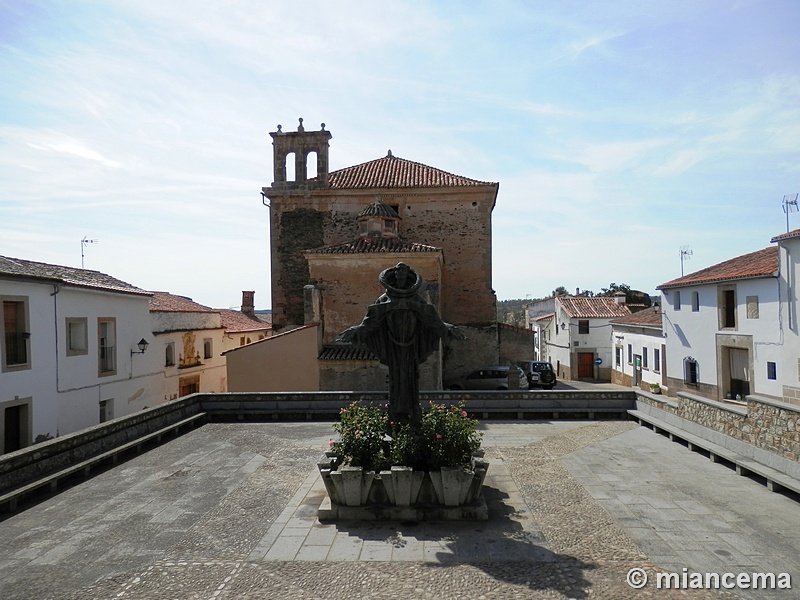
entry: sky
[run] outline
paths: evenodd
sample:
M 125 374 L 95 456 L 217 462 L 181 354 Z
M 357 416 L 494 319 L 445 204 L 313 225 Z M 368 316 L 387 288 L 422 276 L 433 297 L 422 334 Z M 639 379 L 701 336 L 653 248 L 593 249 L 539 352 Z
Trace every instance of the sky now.
M 500 183 L 493 217 L 493 285 L 499 299 L 544 297 L 559 286 L 597 291 L 613 282 L 648 292 L 681 275 L 681 248 L 687 248 L 685 274 L 769 246 L 771 238 L 787 231 L 783 196 L 800 192 L 800 4 L 795 0 L 492 1 L 240 0 L 201 2 L 194 0 L 0 0 L 0 255 L 75 267 L 95 269 L 147 290 L 168 291 L 216 308 L 239 307 L 242 290 L 255 290 L 256 308 L 270 308 L 269 209 L 262 204 L 261 187 L 272 185 L 272 131 L 294 131 L 301 116 L 308 131 L 324 123 L 331 133 L 330 170 L 341 169 L 392 154 L 473 179 Z M 789 229 L 800 229 L 800 212 L 789 213 Z

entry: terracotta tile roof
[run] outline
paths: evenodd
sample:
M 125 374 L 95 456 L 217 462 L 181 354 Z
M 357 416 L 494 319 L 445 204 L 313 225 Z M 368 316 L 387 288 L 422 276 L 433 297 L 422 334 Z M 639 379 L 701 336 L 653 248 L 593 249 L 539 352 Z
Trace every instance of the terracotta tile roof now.
M 329 183 L 331 188 L 351 189 L 378 188 L 462 187 L 468 187 L 493 185 L 497 183 L 483 182 L 456 175 L 419 163 L 393 156 L 391 152 L 385 157 L 329 173 Z
M 150 299 L 150 312 L 219 312 L 214 309 L 197 303 L 190 298 L 176 295 L 165 292 L 152 292 L 152 296 Z
M 378 360 L 378 357 L 368 350 L 364 348 L 359 348 L 347 345 L 327 345 L 323 346 L 318 356 L 319 360 Z
M 222 325 L 226 332 L 235 332 L 266 331 L 271 329 L 271 324 L 266 323 L 255 317 L 250 317 L 239 311 L 231 309 L 215 309 L 221 316 Z
M 546 313 L 548 314 L 543 314 L 535 317 L 531 320 L 534 321 L 545 321 L 553 319 L 555 315 L 555 313 Z
M 147 296 L 151 293 L 100 272 L 96 271 L 36 262 L 15 258 L 0 256 L 0 278 L 41 280 L 51 283 L 57 283 L 68 286 L 86 288 L 130 294 Z
M 618 303 L 614 298 L 608 297 L 583 297 L 561 296 L 556 299 L 570 318 L 612 318 L 625 316 L 630 314 L 630 310 L 626 305 Z
M 367 237 L 339 244 L 307 250 L 305 252 L 313 254 L 342 254 L 365 253 L 394 252 L 435 252 L 441 250 L 436 247 L 418 243 L 407 242 L 397 238 L 378 237 L 372 238 Z
M 779 265 L 778 246 L 772 246 L 761 250 L 734 258 L 660 285 L 655 289 L 661 289 L 733 280 L 776 276 Z
M 626 316 L 611 320 L 611 324 L 648 327 L 662 329 L 662 315 L 659 308 L 656 312 L 651 308 L 646 308 Z
M 800 229 L 798 229 L 773 237 L 770 241 L 773 243 L 788 239 L 797 238 L 795 237 L 800 237 Z
M 393 208 L 380 201 L 375 201 L 360 212 L 357 216 L 359 219 L 367 217 L 382 217 L 395 219 L 399 218 L 397 211 Z

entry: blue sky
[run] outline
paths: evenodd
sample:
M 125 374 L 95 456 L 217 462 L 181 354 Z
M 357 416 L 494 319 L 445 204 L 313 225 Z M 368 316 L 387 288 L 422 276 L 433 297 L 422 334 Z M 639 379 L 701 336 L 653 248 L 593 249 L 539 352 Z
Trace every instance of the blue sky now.
M 781 198 L 800 189 L 800 3 L 793 1 L 583 1 L 302 1 L 78 0 L 43 2 L 0 0 L 0 255 L 80 267 L 82 237 L 100 240 L 85 248 L 85 265 L 147 289 L 169 291 L 215 307 L 239 306 L 242 289 L 255 289 L 258 308 L 270 305 L 268 209 L 261 204 L 260 188 L 272 182 L 271 130 L 295 130 L 299 116 L 315 130 L 322 121 L 332 133 L 330 165 L 332 171 L 392 154 L 471 178 L 501 183 L 493 220 L 493 279 L 498 299 L 542 297 L 558 286 L 596 290 L 616 281 L 653 294 L 656 286 L 680 275 L 680 247 L 692 249 L 686 273 L 768 246 L 770 238 L 787 230 Z M 789 228 L 800 229 L 800 213 L 793 213 Z

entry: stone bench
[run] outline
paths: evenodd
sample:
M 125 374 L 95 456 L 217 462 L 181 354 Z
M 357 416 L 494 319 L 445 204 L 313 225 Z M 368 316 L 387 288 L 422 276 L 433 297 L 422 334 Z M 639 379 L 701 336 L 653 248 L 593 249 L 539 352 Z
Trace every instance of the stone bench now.
M 800 494 L 800 482 L 788 475 L 720 445 L 683 430 L 678 427 L 639 410 L 629 410 L 628 414 L 641 425 L 650 427 L 657 433 L 666 433 L 671 441 L 685 442 L 690 450 L 708 452 L 711 462 L 726 462 L 733 465 L 737 474 L 745 476 L 753 474 L 766 479 L 766 487 L 773 492 L 785 489 Z
M 118 462 L 119 455 L 135 448 L 136 453 L 141 453 L 144 444 L 153 440 L 159 443 L 165 434 L 173 433 L 177 436 L 181 428 L 188 425 L 195 426 L 204 422 L 206 417 L 206 413 L 198 413 L 189 417 L 158 430 L 142 436 L 109 450 L 40 478 L 30 483 L 0 495 L 0 512 L 15 511 L 19 500 L 36 492 L 48 485 L 50 492 L 57 492 L 59 481 L 79 473 L 84 477 L 88 477 L 92 467 L 99 465 L 106 461 L 111 460 L 114 465 Z

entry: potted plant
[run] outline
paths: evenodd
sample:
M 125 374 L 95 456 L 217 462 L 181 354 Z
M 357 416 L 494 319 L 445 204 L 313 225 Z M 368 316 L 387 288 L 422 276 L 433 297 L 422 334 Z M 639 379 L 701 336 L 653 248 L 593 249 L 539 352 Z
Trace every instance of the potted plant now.
M 432 403 L 423 411 L 420 426 L 413 428 L 410 424 L 392 422 L 379 407 L 360 404 L 356 402 L 341 411 L 339 421 L 333 425 L 340 439 L 332 443 L 329 460 L 319 465 L 332 501 L 352 506 L 356 497 L 361 496 L 361 505 L 369 502 L 370 490 L 366 488 L 377 478 L 385 489 L 372 492 L 372 498 L 385 498 L 388 503 L 403 506 L 414 503 L 426 476 L 430 481 L 439 503 L 450 506 L 468 503 L 478 495 L 485 475 L 485 464 L 480 459 L 476 469 L 476 457 L 480 452 L 482 434 L 477 431 L 478 421 L 469 417 L 462 403 L 451 406 Z M 358 479 L 359 491 L 355 491 L 356 483 L 350 484 L 350 492 L 346 493 L 344 479 Z M 475 482 L 477 470 L 481 481 Z
M 661 389 L 660 384 L 656 383 L 651 383 L 650 386 L 650 392 L 654 394 L 661 394 Z

